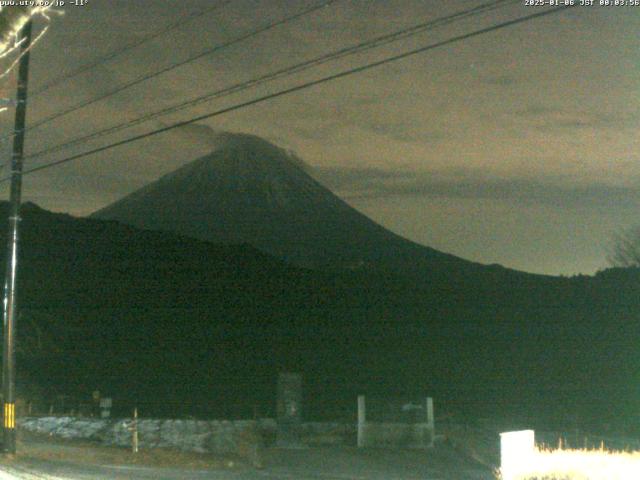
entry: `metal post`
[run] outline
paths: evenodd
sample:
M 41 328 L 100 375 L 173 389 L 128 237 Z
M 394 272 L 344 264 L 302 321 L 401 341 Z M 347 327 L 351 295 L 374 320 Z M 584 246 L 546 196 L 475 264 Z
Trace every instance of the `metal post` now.
M 358 408 L 357 441 L 357 447 L 364 447 L 366 442 L 365 437 L 366 415 L 366 409 L 365 396 L 360 394 L 357 398 L 358 402 Z
M 9 225 L 7 248 L 5 286 L 4 294 L 3 377 L 3 452 L 12 454 L 16 452 L 15 397 L 15 329 L 17 304 L 16 291 L 18 251 L 18 231 L 21 197 L 23 157 L 29 62 L 29 51 L 31 43 L 32 22 L 28 21 L 21 31 L 21 56 L 18 74 L 17 97 L 11 166 L 11 179 Z
M 430 437 L 429 446 L 432 447 L 434 446 L 435 436 L 435 423 L 434 414 L 433 397 L 427 397 L 426 402 L 426 413 L 427 427 L 429 431 Z

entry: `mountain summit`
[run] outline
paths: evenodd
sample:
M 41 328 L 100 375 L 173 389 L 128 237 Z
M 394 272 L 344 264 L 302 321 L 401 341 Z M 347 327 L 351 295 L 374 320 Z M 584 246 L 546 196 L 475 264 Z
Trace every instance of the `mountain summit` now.
M 219 144 L 213 152 L 188 164 L 93 214 L 95 218 L 116 220 L 139 228 L 170 231 L 199 239 L 224 243 L 246 243 L 298 266 L 322 268 L 372 268 L 386 270 L 440 270 L 444 267 L 466 267 L 478 265 L 409 241 L 385 229 L 351 207 L 311 177 L 303 161 L 294 155 L 258 137 L 250 135 L 225 133 L 219 135 Z

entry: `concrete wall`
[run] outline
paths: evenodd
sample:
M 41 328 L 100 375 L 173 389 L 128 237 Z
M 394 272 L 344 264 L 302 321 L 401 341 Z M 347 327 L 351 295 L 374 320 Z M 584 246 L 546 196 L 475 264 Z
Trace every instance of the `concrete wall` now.
M 301 425 L 301 430 L 302 442 L 310 446 L 335 445 L 355 445 L 357 437 L 357 428 L 355 424 L 350 424 L 331 422 L 308 422 Z
M 388 422 L 384 423 L 366 423 L 363 428 L 363 447 L 393 447 L 422 448 L 432 444 L 433 438 L 433 431 L 430 425 L 425 423 L 421 424 L 413 424 L 391 423 Z

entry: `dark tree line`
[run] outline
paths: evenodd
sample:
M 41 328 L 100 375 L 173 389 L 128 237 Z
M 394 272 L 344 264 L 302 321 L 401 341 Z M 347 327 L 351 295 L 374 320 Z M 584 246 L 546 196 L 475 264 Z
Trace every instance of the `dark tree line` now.
M 611 265 L 615 267 L 621 267 L 625 268 L 634 267 L 640 267 L 640 225 L 626 230 L 618 234 L 614 235 L 613 244 L 610 252 L 608 256 L 608 260 Z

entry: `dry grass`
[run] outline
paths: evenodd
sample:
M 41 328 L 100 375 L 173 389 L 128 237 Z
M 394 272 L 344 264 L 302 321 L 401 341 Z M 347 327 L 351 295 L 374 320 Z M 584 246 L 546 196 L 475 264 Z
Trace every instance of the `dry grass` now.
M 602 449 L 598 450 L 548 449 L 536 449 L 535 453 L 522 465 L 521 473 L 507 477 L 497 476 L 506 480 L 627 480 L 640 479 L 640 452 L 619 452 Z

